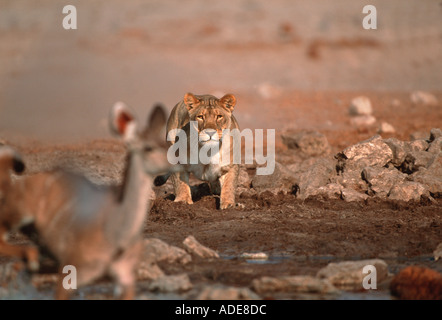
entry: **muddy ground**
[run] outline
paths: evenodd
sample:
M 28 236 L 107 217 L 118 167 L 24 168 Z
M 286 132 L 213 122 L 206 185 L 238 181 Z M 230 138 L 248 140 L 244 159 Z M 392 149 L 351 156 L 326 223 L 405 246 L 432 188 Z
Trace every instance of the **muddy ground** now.
M 313 294 L 294 292 L 275 292 L 263 294 L 258 298 L 280 299 L 391 299 L 388 283 L 394 275 L 405 267 L 411 265 L 425 266 L 441 272 L 442 266 L 441 261 L 434 261 L 433 252 L 442 239 L 442 203 L 440 198 L 433 201 L 424 198 L 418 203 L 409 203 L 370 198 L 365 201 L 351 202 L 313 198 L 301 200 L 289 192 L 274 193 L 267 191 L 255 193 L 243 188 L 237 195 L 237 207 L 220 211 L 218 196 L 211 195 L 207 184 L 192 178 L 194 205 L 175 203 L 170 182 L 163 186 L 154 188 L 156 196 L 146 222 L 143 237 L 148 238 L 158 238 L 171 245 L 183 248 L 183 240 L 191 234 L 202 244 L 214 250 L 220 255 L 220 259 L 210 260 L 196 258 L 188 265 L 161 263 L 160 267 L 167 275 L 188 274 L 193 289 L 166 293 L 149 290 L 145 280 L 139 282 L 137 298 L 144 299 L 194 299 L 208 285 L 214 284 L 238 288 L 250 288 L 252 281 L 265 276 L 279 277 L 293 275 L 306 275 L 313 276 L 330 262 L 351 261 L 376 258 L 383 259 L 388 265 L 389 277 L 381 282 L 375 291 L 356 290 L 342 291 L 339 295 Z M 30 142 L 14 145 L 23 155 L 28 164 L 27 174 L 51 169 L 61 164 L 84 174 L 92 181 L 98 184 L 120 184 L 124 162 L 125 148 L 119 141 L 111 139 L 101 139 L 72 144 L 50 144 Z M 393 123 L 401 129 L 401 134 L 390 135 L 401 139 L 415 132 L 428 132 L 442 117 L 440 110 L 428 106 L 430 112 L 414 113 L 412 122 L 408 117 L 395 117 Z M 334 152 L 375 134 L 378 128 L 371 127 L 361 130 L 344 121 L 333 131 L 324 130 Z M 73 298 L 99 299 L 112 297 L 111 283 L 106 281 L 80 290 Z M 56 284 L 52 281 L 39 281 L 39 291 L 28 295 L 29 285 L 14 293 L 12 297 L 26 297 L 50 298 Z M 278 137 L 276 144 L 276 160 L 286 164 L 293 164 L 302 161 L 296 151 L 286 148 Z M 394 113 L 388 103 L 392 97 L 404 97 L 399 94 L 390 94 L 389 99 L 369 93 L 373 100 L 379 99 L 377 117 L 389 117 Z M 265 252 L 269 258 L 265 260 L 248 260 L 240 258 L 241 253 Z M 413 113 L 414 107 L 404 98 L 403 113 Z M 248 174 L 253 178 L 254 170 L 248 169 Z M 284 105 L 284 100 L 278 100 L 279 105 Z M 335 113 L 343 113 L 336 107 Z M 11 261 L 2 257 L 3 262 Z M 330 96 L 322 99 L 331 100 Z
M 186 92 L 220 95 L 230 92 L 236 95 L 238 102 L 234 112 L 242 128 L 261 129 L 276 129 L 276 161 L 286 165 L 298 163 L 302 158 L 282 143 L 281 132 L 312 130 L 323 133 L 330 145 L 329 155 L 333 155 L 354 144 L 377 134 L 381 122 L 389 122 L 396 130 L 390 133 L 381 133 L 382 137 L 409 141 L 411 133 L 428 135 L 432 128 L 442 128 L 441 8 L 437 1 L 405 1 L 373 2 L 379 13 L 379 30 L 366 31 L 361 26 L 363 1 L 342 1 L 337 5 L 324 1 L 236 1 L 233 6 L 223 2 L 209 7 L 202 1 L 134 1 L 126 5 L 118 1 L 96 2 L 78 1 L 79 29 L 68 31 L 61 27 L 63 3 L 47 0 L 34 1 L 32 5 L 25 1 L 4 1 L 0 19 L 0 139 L 20 151 L 27 163 L 27 174 L 48 170 L 60 165 L 82 173 L 96 184 L 120 184 L 125 155 L 124 145 L 109 136 L 107 124 L 108 111 L 115 101 L 123 100 L 136 110 L 142 121 L 154 103 L 161 102 L 170 111 Z M 137 299 L 194 299 L 210 284 L 250 289 L 252 281 L 263 276 L 314 275 L 330 262 L 379 258 L 387 262 L 390 275 L 375 291 L 344 291 L 337 295 L 278 292 L 261 294 L 257 298 L 280 299 L 392 299 L 387 285 L 395 273 L 409 265 L 422 265 L 442 272 L 442 262 L 433 260 L 433 251 L 442 240 L 442 199 L 424 199 L 417 203 L 395 202 L 370 198 L 359 203 L 316 198 L 301 200 L 289 192 L 276 195 L 266 191 L 255 194 L 242 192 L 237 195 L 238 207 L 222 211 L 217 209 L 217 197 L 209 194 L 206 187 L 200 186 L 193 205 L 174 203 L 169 184 L 155 189 L 157 196 L 148 215 L 143 236 L 157 238 L 179 247 L 187 236 L 192 235 L 202 244 L 218 252 L 220 260 L 195 259 L 187 265 L 161 263 L 160 266 L 167 275 L 188 274 L 192 289 L 164 293 L 148 289 L 148 281 L 139 281 L 137 288 Z M 55 285 L 51 277 L 34 288 L 25 274 L 0 284 L 2 298 L 52 299 Z M 350 101 L 361 94 L 371 99 L 376 122 L 369 126 L 353 126 L 348 111 Z M 77 291 L 73 298 L 99 299 L 111 298 L 112 289 L 108 280 Z M 435 104 L 414 104 L 409 95 L 417 89 L 432 93 L 439 101 Z M 245 252 L 265 252 L 270 258 L 264 261 L 249 261 L 238 257 Z M 0 266 L 5 267 L 12 259 L 0 256 Z M 26 240 L 15 234 L 12 239 L 18 243 Z M 193 185 L 201 185 L 201 181 L 192 180 Z

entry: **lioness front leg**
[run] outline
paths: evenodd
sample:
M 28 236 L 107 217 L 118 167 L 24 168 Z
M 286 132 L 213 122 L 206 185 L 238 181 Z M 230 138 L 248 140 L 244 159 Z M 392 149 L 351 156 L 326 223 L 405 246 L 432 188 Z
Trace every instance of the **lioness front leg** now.
M 189 174 L 186 172 L 182 172 L 180 173 L 174 173 L 171 175 L 172 181 L 174 187 L 175 195 L 175 202 L 184 202 L 188 204 L 193 204 L 191 193 L 191 190 L 189 184 Z
M 236 206 L 235 205 L 235 193 L 237 182 L 239 170 L 239 166 L 233 164 L 227 172 L 219 178 L 221 186 L 220 209 L 224 209 Z

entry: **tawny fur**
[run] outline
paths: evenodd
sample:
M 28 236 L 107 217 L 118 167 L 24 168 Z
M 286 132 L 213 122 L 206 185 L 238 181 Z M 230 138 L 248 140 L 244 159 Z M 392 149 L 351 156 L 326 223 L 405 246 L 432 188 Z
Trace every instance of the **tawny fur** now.
M 228 94 L 219 99 L 211 95 L 194 95 L 188 92 L 182 101 L 177 104 L 172 110 L 167 122 L 166 132 L 169 133 L 175 129 L 183 129 L 186 133 L 188 146 L 187 151 L 187 162 L 181 165 L 181 172 L 172 174 L 171 177 L 175 193 L 175 201 L 181 201 L 189 204 L 193 204 L 189 180 L 189 176 L 191 173 L 200 180 L 209 182 L 213 194 L 220 194 L 220 208 L 224 209 L 235 206 L 235 193 L 240 165 L 233 162 L 233 143 L 230 143 L 230 161 L 225 164 L 204 164 L 198 161 L 198 164 L 190 164 L 190 121 L 196 121 L 198 124 L 197 128 L 198 136 L 201 137 L 208 130 L 216 131 L 218 137 L 222 137 L 224 129 L 239 129 L 239 125 L 232 113 L 236 104 L 236 99 L 233 95 Z M 167 181 L 168 176 L 163 176 L 156 179 L 156 184 L 159 185 Z M 169 134 L 168 141 L 170 145 L 175 144 L 175 135 Z M 202 147 L 198 144 L 198 150 Z

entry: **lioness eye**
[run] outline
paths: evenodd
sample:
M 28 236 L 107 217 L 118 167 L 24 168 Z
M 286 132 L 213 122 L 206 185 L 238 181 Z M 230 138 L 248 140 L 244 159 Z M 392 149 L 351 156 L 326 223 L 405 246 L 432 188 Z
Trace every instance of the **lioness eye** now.
M 204 116 L 202 115 L 200 115 L 196 117 L 199 119 L 202 120 L 204 119 Z
M 217 119 L 219 120 L 223 118 L 223 116 L 221 115 L 217 115 Z

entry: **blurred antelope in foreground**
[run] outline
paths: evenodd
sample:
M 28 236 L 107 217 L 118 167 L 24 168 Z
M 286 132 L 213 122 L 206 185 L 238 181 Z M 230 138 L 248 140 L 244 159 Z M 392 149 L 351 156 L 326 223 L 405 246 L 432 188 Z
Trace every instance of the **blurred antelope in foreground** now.
M 59 277 L 56 293 L 56 299 L 68 299 L 71 291 L 64 289 L 62 268 L 67 265 L 75 266 L 77 273 L 77 286 L 88 284 L 100 277 L 108 275 L 115 281 L 123 299 L 133 299 L 135 291 L 135 267 L 138 261 L 144 219 L 148 211 L 152 180 L 152 176 L 165 172 L 169 167 L 165 151 L 162 147 L 161 130 L 165 128 L 166 115 L 162 107 L 155 107 L 148 121 L 148 126 L 141 135 L 137 130 L 135 118 L 128 108 L 122 103 L 117 103 L 112 109 L 110 117 L 111 131 L 121 137 L 127 146 L 128 152 L 123 184 L 118 191 L 111 187 L 98 187 L 81 176 L 60 170 L 28 176 L 12 181 L 10 171 L 20 173 L 24 171 L 25 166 L 19 155 L 9 147 L 0 147 L 0 254 L 21 257 L 27 261 L 28 268 L 35 271 L 39 268 L 39 253 L 36 246 L 15 246 L 7 243 L 8 232 L 16 231 L 33 223 L 40 243 L 46 247 L 59 263 Z

